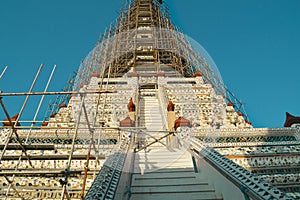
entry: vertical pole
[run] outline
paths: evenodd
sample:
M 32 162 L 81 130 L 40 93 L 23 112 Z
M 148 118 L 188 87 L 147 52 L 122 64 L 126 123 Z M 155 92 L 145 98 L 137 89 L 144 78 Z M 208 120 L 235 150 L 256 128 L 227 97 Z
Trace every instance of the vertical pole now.
M 87 175 L 89 164 L 91 150 L 92 144 L 93 141 L 91 139 L 91 143 L 90 141 L 87 157 L 86 160 L 86 164 L 84 168 L 84 176 L 82 188 L 81 195 L 81 199 L 83 200 L 84 198 L 85 189 L 86 183 Z
M 71 162 L 73 154 L 75 143 L 78 132 L 81 116 L 83 108 L 85 97 L 86 96 L 81 96 L 82 99 L 79 114 L 78 112 L 78 116 L 76 124 L 75 131 L 72 141 L 72 145 L 68 160 L 68 165 L 65 171 L 66 171 L 65 180 L 63 186 L 62 194 L 61 196 L 61 200 L 64 200 L 65 193 L 67 192 L 67 182 L 69 177 L 69 173 L 71 165 Z
M 89 121 L 87 111 L 84 102 L 83 103 L 83 109 L 85 117 L 87 121 L 88 128 L 90 133 L 90 142 L 87 157 L 86 163 L 84 171 L 84 176 L 82 189 L 81 198 L 82 199 L 84 198 L 85 184 L 86 186 L 87 173 L 89 165 L 90 156 L 92 145 L 95 151 L 95 154 L 99 155 L 99 153 L 97 152 L 94 140 L 94 129 L 91 128 L 90 123 Z

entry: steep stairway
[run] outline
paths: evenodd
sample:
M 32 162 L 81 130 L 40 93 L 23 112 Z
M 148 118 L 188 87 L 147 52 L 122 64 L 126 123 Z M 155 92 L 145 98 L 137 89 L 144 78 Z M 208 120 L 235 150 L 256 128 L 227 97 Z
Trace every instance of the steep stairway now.
M 166 148 L 157 149 L 157 148 L 152 149 L 148 152 L 142 151 L 135 154 L 134 173 L 132 177 L 131 192 L 131 200 L 136 200 L 140 199 L 147 200 L 161 199 L 168 200 L 193 200 L 221 200 L 222 196 L 216 193 L 214 187 L 201 172 L 195 174 L 191 154 L 184 149 L 176 149 L 171 151 Z
M 164 136 L 166 133 L 161 131 L 164 131 L 163 121 L 161 112 L 159 102 L 156 96 L 156 91 L 154 90 L 145 90 L 141 92 L 140 105 L 140 124 L 141 126 L 146 128 L 146 131 L 143 131 L 143 135 L 141 136 L 140 134 L 140 138 L 144 138 L 141 140 L 144 140 L 144 144 L 148 144 L 154 141 L 154 140 Z M 167 145 L 166 144 L 166 139 L 162 139 L 160 143 L 154 143 L 152 147 L 160 147 L 164 146 L 163 144 Z
M 160 106 L 157 97 L 156 97 L 154 92 L 152 93 L 148 93 L 150 92 L 146 93 L 141 93 L 140 108 L 140 115 L 141 125 L 146 127 L 148 129 L 146 130 L 157 131 L 161 131 L 163 128 L 162 116 L 161 115 Z
M 193 200 L 221 200 L 222 198 L 221 194 L 216 193 L 213 185 L 209 182 L 204 174 L 200 172 L 196 174 L 191 155 L 185 148 L 175 148 L 171 149 L 164 145 L 157 142 L 146 149 L 135 153 L 134 166 L 130 191 L 130 200 L 154 200 L 158 199 L 169 200 Z M 147 144 L 154 139 L 150 137 L 160 138 L 168 133 L 159 131 L 163 130 L 162 116 L 160 111 L 159 102 L 154 93 L 155 92 L 145 91 L 141 93 L 140 106 L 140 125 L 146 127 L 146 135 L 139 138 Z M 166 144 L 166 138 L 161 142 Z

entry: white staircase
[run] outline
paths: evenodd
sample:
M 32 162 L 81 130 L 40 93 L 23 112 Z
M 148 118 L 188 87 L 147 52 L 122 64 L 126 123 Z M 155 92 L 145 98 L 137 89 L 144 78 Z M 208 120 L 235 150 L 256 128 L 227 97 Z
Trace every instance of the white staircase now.
M 140 100 L 140 122 L 141 126 L 144 126 L 148 129 L 146 130 L 155 131 L 161 131 L 163 128 L 162 116 L 161 115 L 160 106 L 157 98 L 154 93 L 149 95 L 143 95 Z
M 130 200 L 154 200 L 158 199 L 169 200 L 185 200 L 189 199 L 208 200 L 221 200 L 222 196 L 216 193 L 214 187 L 209 182 L 203 173 L 195 173 L 191 155 L 186 149 L 170 149 L 158 142 L 148 147 L 146 150 L 142 150 L 135 153 L 134 166 L 131 184 L 130 195 Z M 140 125 L 146 127 L 146 133 L 143 137 L 138 137 L 144 144 L 148 144 L 155 140 L 151 137 L 159 138 L 167 134 L 167 132 L 158 132 L 163 130 L 162 114 L 161 113 L 158 100 L 154 93 L 141 93 L 140 106 Z M 166 139 L 164 139 L 160 142 L 166 144 Z
M 211 185 L 203 173 L 195 173 L 191 156 L 189 152 L 184 150 L 185 149 L 170 151 L 165 148 L 158 149 L 156 148 L 148 152 L 142 151 L 135 154 L 134 173 L 132 177 L 131 192 L 131 200 L 153 200 L 157 199 L 170 200 L 210 200 L 221 200 L 222 196 L 216 193 L 212 183 Z
M 149 144 L 155 140 L 154 138 L 158 139 L 159 138 L 163 137 L 163 136 L 168 133 L 161 131 L 164 131 L 164 127 L 163 123 L 162 116 L 158 99 L 157 99 L 155 91 L 151 90 L 149 91 L 145 91 L 141 93 L 140 104 L 140 126 L 147 128 L 145 129 L 147 130 L 143 131 L 143 136 L 140 135 L 140 138 L 145 141 L 144 144 L 145 145 Z M 156 143 L 152 145 L 152 148 L 156 147 L 160 147 L 159 148 L 164 146 L 163 144 L 167 145 L 166 144 L 166 138 L 165 138 L 161 140 L 161 143 Z

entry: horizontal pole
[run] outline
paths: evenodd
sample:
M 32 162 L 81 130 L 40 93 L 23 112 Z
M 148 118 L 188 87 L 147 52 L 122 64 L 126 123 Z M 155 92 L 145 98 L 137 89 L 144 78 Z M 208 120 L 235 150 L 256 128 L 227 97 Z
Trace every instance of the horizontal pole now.
M 23 147 L 27 150 L 55 150 L 55 148 L 54 144 L 34 144 L 32 145 L 23 145 Z M 5 149 L 10 150 L 22 150 L 20 146 L 17 144 L 8 144 L 7 148 Z M 0 144 L 0 150 L 3 150 L 4 149 L 4 145 L 2 144 Z
M 49 154 L 45 155 L 30 155 L 29 157 L 31 161 L 36 160 L 65 160 L 67 161 L 69 157 L 69 154 L 63 154 L 65 155 L 58 154 L 54 154 L 48 155 Z M 20 155 L 6 155 L 4 156 L 3 156 L 2 160 L 19 160 Z M 86 160 L 86 154 L 76 155 L 78 154 L 72 156 L 73 161 L 74 160 Z M 96 156 L 91 156 L 90 160 L 96 160 Z M 100 155 L 100 159 L 105 159 L 106 157 L 102 155 L 101 157 Z M 27 159 L 26 157 L 22 157 L 21 160 L 25 160 Z
M 82 95 L 87 94 L 94 94 L 111 93 L 117 93 L 114 91 L 95 91 L 79 92 L 71 91 L 73 92 L 68 91 L 70 92 L 25 92 L 9 93 L 1 93 L 0 91 L 0 97 L 9 96 L 19 96 L 36 95 L 69 95 L 78 94 Z
M 65 174 L 65 170 L 64 169 L 56 170 L 45 169 L 47 170 L 40 169 L 37 169 L 35 170 L 26 170 L 14 171 L 2 170 L 0 173 L 0 175 L 6 175 L 10 176 L 14 175 L 18 176 L 33 175 L 35 176 L 39 174 L 40 175 L 51 175 L 53 176 L 55 174 Z M 70 174 L 81 174 L 82 172 L 82 170 L 74 170 L 70 171 Z

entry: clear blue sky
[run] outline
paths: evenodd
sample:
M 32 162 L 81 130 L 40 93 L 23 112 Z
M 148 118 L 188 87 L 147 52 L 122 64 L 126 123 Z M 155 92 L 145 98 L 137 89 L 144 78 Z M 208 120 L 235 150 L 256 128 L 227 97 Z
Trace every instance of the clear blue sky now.
M 167 0 L 173 21 L 188 35 L 200 43 L 209 53 L 219 68 L 225 83 L 237 97 L 245 103 L 250 119 L 256 127 L 282 127 L 285 119 L 285 112 L 288 111 L 295 115 L 300 115 L 300 12 L 300 0 L 200 0 Z M 0 90 L 7 92 L 18 92 L 28 90 L 39 65 L 44 62 L 45 67 L 35 91 L 43 90 L 52 66 L 57 63 L 57 70 L 49 90 L 55 91 L 63 88 L 72 72 L 77 70 L 80 62 L 93 47 L 99 35 L 117 16 L 122 4 L 125 0 L 104 1 L 100 0 L 89 0 L 85 1 L 77 0 L 11 0 L 0 2 L 0 72 L 7 64 L 9 67 L 7 72 L 0 82 Z M 24 98 L 3 98 L 11 115 L 17 113 Z M 25 114 L 27 119 L 33 117 L 32 110 L 35 110 L 34 103 L 38 98 L 31 98 Z M 3 110 L 0 110 L 0 119 L 4 118 Z

